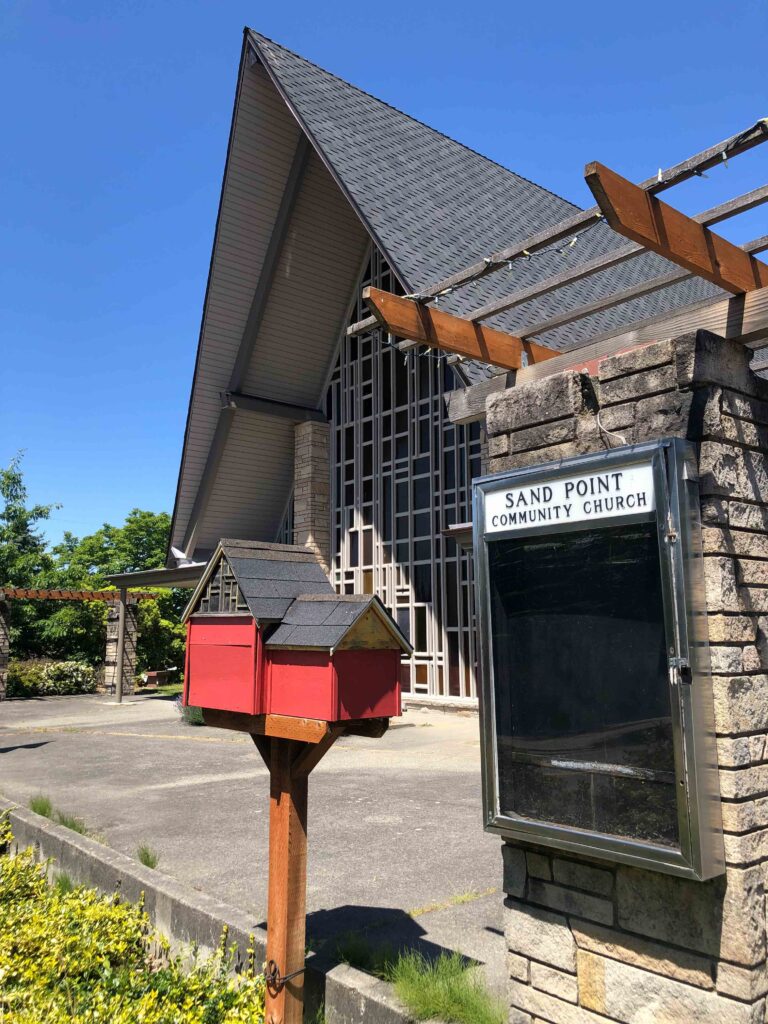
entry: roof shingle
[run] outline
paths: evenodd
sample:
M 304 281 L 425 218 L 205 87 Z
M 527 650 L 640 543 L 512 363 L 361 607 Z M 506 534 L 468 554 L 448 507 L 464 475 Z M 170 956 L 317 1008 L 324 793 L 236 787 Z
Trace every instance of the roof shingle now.
M 567 217 L 578 209 L 572 204 L 433 129 L 252 30 L 249 37 L 263 63 L 335 177 L 407 288 L 414 291 Z M 461 314 L 548 277 L 572 263 L 583 262 L 627 243 L 603 223 L 583 233 L 577 245 L 564 252 L 562 243 L 526 262 L 516 261 L 511 272 L 493 274 L 441 301 L 442 308 Z M 669 270 L 671 265 L 660 257 L 650 253 L 493 318 L 492 325 L 511 331 L 622 290 Z M 563 350 L 599 332 L 612 330 L 719 293 L 717 288 L 701 279 L 693 278 L 668 289 L 629 302 L 541 336 L 540 342 Z M 481 379 L 488 371 L 466 363 L 470 379 Z

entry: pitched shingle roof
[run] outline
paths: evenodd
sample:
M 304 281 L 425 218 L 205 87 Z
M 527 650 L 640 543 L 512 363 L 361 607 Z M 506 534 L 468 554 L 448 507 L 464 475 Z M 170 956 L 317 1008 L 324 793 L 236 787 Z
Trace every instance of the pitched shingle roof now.
M 328 599 L 311 599 L 297 598 L 285 614 L 281 624 L 267 641 L 267 646 L 285 646 L 334 647 L 376 599 L 370 596 L 356 595 L 342 597 L 334 595 Z
M 337 595 L 314 552 L 302 546 L 226 539 L 220 541 L 183 615 L 184 622 L 196 609 L 208 581 L 222 558 L 226 558 L 249 610 L 258 624 L 276 627 L 267 642 L 270 647 L 291 647 L 334 648 L 372 606 L 405 651 L 410 651 L 410 645 L 378 597 L 370 595 Z
M 281 621 L 295 598 L 304 595 L 328 594 L 332 598 L 335 592 L 318 560 L 311 550 L 298 546 L 242 541 L 222 540 L 221 547 L 237 580 L 243 597 L 256 621 Z
M 568 216 L 578 209 L 572 204 L 381 101 L 261 35 L 252 31 L 249 36 L 264 66 L 408 290 L 416 290 Z M 511 272 L 494 274 L 441 302 L 442 307 L 460 314 L 558 272 L 572 262 L 577 263 L 627 244 L 604 224 L 597 224 L 564 256 L 559 247 L 528 262 L 518 261 Z M 650 253 L 497 317 L 491 323 L 512 331 L 644 281 L 670 269 L 668 261 Z M 718 294 L 718 289 L 699 278 L 693 279 L 543 335 L 541 343 L 565 350 L 582 339 Z M 485 372 L 478 367 L 471 372 L 480 377 Z

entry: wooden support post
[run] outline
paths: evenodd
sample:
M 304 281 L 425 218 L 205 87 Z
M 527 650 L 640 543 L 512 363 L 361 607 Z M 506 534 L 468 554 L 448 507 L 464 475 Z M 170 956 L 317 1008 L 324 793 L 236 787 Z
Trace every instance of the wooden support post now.
M 308 783 L 309 775 L 338 737 L 346 731 L 345 725 L 335 725 L 322 737 L 307 742 L 252 732 L 252 738 L 270 772 L 270 816 L 267 927 L 267 983 L 265 1001 L 265 1024 L 302 1024 L 304 1000 Z M 386 727 L 383 719 L 379 727 L 382 732 Z
M 293 761 L 304 744 L 295 741 L 272 738 L 271 742 L 270 789 L 270 817 L 267 962 L 268 975 L 265 1010 L 265 1024 L 301 1024 L 303 1015 L 306 909 L 307 807 L 308 775 L 293 773 Z M 274 973 L 270 981 L 270 968 Z
M 308 782 L 309 775 L 339 737 L 346 734 L 381 738 L 389 726 L 388 717 L 331 723 L 309 719 L 290 719 L 275 715 L 250 716 L 206 709 L 203 716 L 207 725 L 248 731 L 270 774 L 270 815 L 267 926 L 267 981 L 265 1003 L 265 1024 L 302 1024 L 304 999 Z

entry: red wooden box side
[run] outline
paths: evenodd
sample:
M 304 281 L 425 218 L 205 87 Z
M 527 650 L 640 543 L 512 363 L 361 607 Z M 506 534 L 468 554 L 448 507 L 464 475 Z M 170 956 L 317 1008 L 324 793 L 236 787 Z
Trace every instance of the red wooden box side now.
M 239 616 L 211 616 L 189 620 L 186 663 L 185 703 L 193 706 L 253 714 L 261 712 L 256 668 L 259 641 L 255 620 Z
M 328 652 L 313 650 L 267 650 L 268 678 L 269 689 L 267 713 L 332 721 L 337 720 L 337 710 L 338 706 L 335 675 Z
M 399 650 L 381 649 L 377 650 L 339 650 L 334 653 L 333 660 L 338 680 L 338 720 L 374 717 L 392 717 L 401 715 L 400 674 L 401 654 Z

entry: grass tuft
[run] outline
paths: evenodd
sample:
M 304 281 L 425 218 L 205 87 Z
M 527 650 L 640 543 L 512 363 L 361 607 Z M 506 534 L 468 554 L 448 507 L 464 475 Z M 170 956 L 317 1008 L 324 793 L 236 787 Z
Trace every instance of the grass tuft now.
M 476 970 L 469 966 L 459 953 L 442 954 L 435 960 L 428 960 L 418 952 L 402 952 L 387 972 L 397 994 L 417 1020 L 436 1018 L 458 1024 L 504 1024 L 506 1013 L 500 1002 L 492 997 Z
M 151 847 L 147 844 L 141 844 L 137 849 L 136 855 L 141 864 L 152 869 L 156 868 L 159 861 L 159 854 Z
M 38 794 L 29 799 L 29 808 L 34 812 L 51 820 L 54 816 L 54 811 L 52 802 L 49 797 L 43 794 Z
M 74 881 L 67 872 L 61 872 L 56 878 L 53 886 L 56 892 L 61 895 L 65 895 L 72 892 L 76 889 L 76 885 Z
M 59 824 L 81 835 L 87 835 L 88 831 L 85 822 L 80 818 L 66 812 L 56 811 L 56 819 Z
M 458 953 L 446 953 L 431 961 L 416 951 L 402 951 L 395 954 L 387 947 L 373 948 L 360 934 L 350 933 L 338 941 L 337 954 L 343 962 L 373 974 L 391 983 L 400 999 L 417 1020 L 439 1019 L 452 1024 L 505 1024 L 506 1013 L 502 1003 L 493 997 L 475 968 Z
M 48 796 L 43 794 L 38 794 L 30 799 L 29 808 L 34 812 L 52 820 L 69 829 L 83 835 L 88 835 L 87 826 L 83 820 L 71 814 L 57 810 Z

